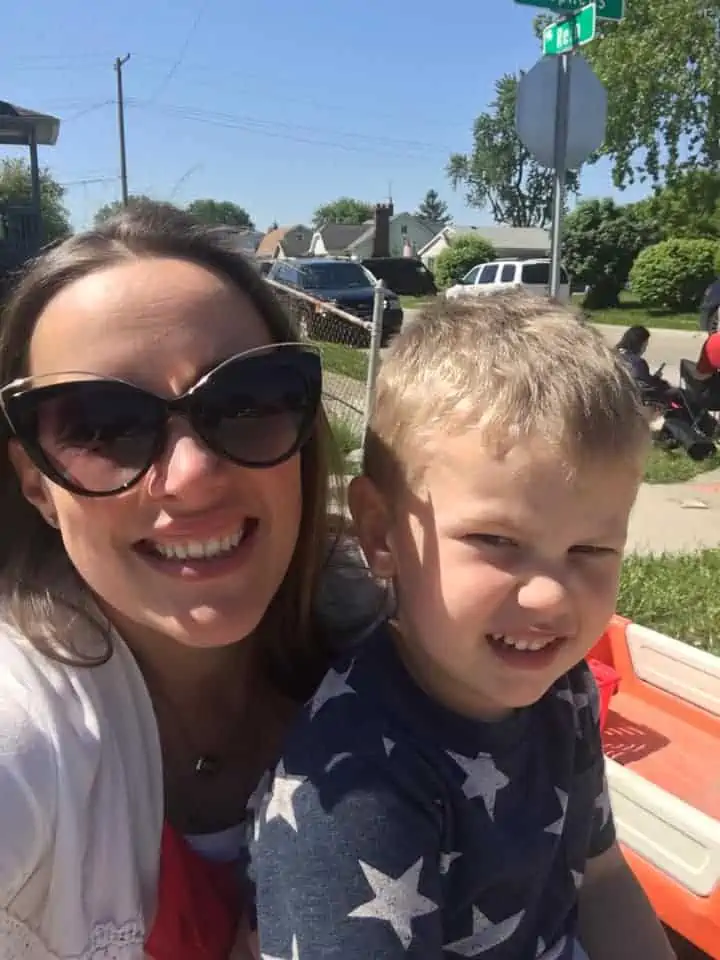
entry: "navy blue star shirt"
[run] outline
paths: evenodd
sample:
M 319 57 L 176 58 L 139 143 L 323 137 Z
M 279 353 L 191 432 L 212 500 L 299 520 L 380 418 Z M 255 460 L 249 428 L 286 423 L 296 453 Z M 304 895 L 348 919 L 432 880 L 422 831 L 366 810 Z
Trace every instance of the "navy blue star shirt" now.
M 386 627 L 381 628 L 351 657 L 328 674 L 292 732 L 256 816 L 251 850 L 261 948 L 264 960 L 437 960 L 441 958 L 482 958 L 486 960 L 569 960 L 576 952 L 577 900 L 587 860 L 607 850 L 616 839 L 605 778 L 598 722 L 598 694 L 591 674 L 584 662 L 559 679 L 540 701 L 495 724 L 458 717 L 428 697 L 412 680 L 399 659 Z

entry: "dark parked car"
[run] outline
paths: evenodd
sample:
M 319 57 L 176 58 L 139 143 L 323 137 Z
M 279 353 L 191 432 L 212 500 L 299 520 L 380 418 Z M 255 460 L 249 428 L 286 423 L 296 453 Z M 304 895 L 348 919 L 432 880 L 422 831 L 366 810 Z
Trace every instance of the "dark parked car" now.
M 427 297 L 436 295 L 438 291 L 432 274 L 420 259 L 413 257 L 374 257 L 361 260 L 362 265 L 377 279 L 382 279 L 386 285 L 400 296 Z
M 364 320 L 372 321 L 375 278 L 357 261 L 323 258 L 277 260 L 268 274 L 268 279 L 303 292 L 317 299 L 326 301 Z M 334 316 L 332 311 L 297 298 L 292 305 L 293 312 L 302 331 L 311 338 L 342 343 L 353 346 L 368 347 L 370 340 L 369 330 Z M 384 347 L 401 328 L 403 320 L 403 311 L 396 293 L 386 289 L 381 343 Z

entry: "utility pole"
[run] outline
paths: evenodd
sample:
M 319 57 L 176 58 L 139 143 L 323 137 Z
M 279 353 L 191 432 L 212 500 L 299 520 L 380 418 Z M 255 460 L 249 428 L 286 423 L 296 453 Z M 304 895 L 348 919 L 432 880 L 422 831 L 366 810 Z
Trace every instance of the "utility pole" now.
M 117 111 L 120 159 L 120 175 L 123 207 L 128 205 L 128 190 L 127 167 L 125 136 L 124 105 L 122 68 L 130 58 L 130 53 L 123 58 L 117 57 L 114 64 L 117 81 Z

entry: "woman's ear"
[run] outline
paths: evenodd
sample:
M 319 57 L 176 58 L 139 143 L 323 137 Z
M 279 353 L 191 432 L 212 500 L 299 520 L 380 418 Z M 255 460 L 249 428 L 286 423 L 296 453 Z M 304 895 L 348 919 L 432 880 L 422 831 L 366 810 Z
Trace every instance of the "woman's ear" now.
M 390 529 L 390 514 L 385 498 L 375 484 L 367 476 L 353 477 L 348 490 L 348 503 L 359 541 L 371 571 L 378 579 L 391 579 L 395 574 L 394 558 L 389 545 Z
M 9 458 L 18 478 L 22 494 L 29 503 L 37 509 L 47 523 L 51 526 L 57 528 L 58 524 L 55 506 L 49 489 L 49 485 L 38 468 L 32 461 L 19 443 L 15 440 L 10 440 L 8 450 Z

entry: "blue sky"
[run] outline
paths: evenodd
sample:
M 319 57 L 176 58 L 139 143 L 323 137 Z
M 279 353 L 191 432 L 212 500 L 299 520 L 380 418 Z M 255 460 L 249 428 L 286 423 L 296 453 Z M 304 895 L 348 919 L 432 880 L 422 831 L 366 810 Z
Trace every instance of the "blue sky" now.
M 505 0 L 456 0 L 446 8 L 435 0 L 367 0 L 355 4 L 325 0 L 126 0 L 121 4 L 71 0 L 35 0 L 7 5 L 4 13 L 1 99 L 60 116 L 63 124 L 57 147 L 42 150 L 42 160 L 68 188 L 67 201 L 76 227 L 87 225 L 100 204 L 119 197 L 114 57 L 132 54 L 124 72 L 130 190 L 184 203 L 200 195 L 235 201 L 245 207 L 262 230 L 272 223 L 308 222 L 317 205 L 345 194 L 369 201 L 384 200 L 391 189 L 396 211 L 414 209 L 429 187 L 437 188 L 458 223 L 491 223 L 488 212 L 466 208 L 462 193 L 453 193 L 443 170 L 450 153 L 470 150 L 472 122 L 493 98 L 493 84 L 503 73 L 531 67 L 540 54 L 531 26 L 536 9 Z M 582 189 L 585 196 L 615 194 L 605 161 L 583 172 Z M 626 201 L 643 195 L 640 186 L 618 196 Z

